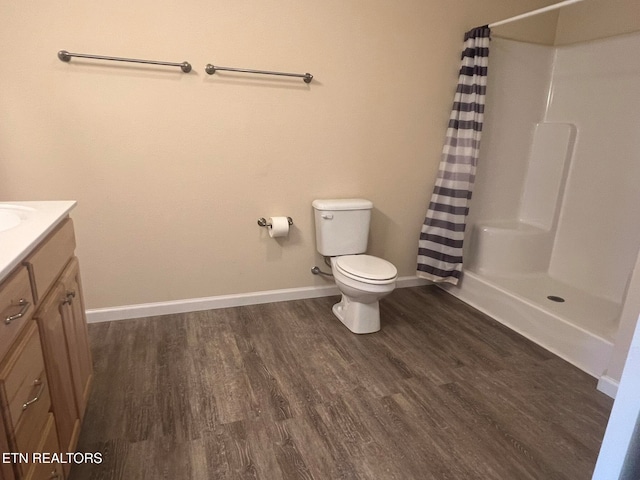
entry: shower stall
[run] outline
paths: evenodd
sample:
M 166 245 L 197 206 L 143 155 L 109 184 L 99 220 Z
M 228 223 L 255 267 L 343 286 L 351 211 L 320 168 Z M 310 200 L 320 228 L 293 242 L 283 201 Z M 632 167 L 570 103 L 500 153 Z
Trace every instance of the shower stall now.
M 640 33 L 633 33 L 565 46 L 545 46 L 495 37 L 491 41 L 484 129 L 474 192 L 467 221 L 463 276 L 458 286 L 443 285 L 446 290 L 598 378 L 606 373 L 615 345 L 622 312 L 628 297 L 639 295 L 627 288 L 636 265 L 640 240 L 640 97 L 637 90 L 640 83 Z

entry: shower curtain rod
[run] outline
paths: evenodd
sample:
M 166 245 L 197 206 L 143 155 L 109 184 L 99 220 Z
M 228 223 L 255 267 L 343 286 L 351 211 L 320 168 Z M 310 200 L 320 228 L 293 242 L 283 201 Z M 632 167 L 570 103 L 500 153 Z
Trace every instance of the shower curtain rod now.
M 555 4 L 512 17 L 499 21 L 487 25 L 491 28 L 495 27 L 509 23 L 526 18 L 558 9 L 571 4 L 578 3 L 584 0 L 566 0 Z

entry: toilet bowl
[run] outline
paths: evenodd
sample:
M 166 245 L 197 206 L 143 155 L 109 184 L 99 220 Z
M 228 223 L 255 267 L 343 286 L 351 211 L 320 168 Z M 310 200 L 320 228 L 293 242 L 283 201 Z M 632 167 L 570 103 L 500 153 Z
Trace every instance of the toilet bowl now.
M 375 332 L 380 330 L 379 300 L 390 293 L 396 288 L 397 270 L 395 266 L 389 262 L 375 256 L 359 254 L 331 257 L 331 264 L 335 282 L 342 295 L 341 301 L 333 306 L 332 312 L 346 327 L 354 333 L 362 334 Z

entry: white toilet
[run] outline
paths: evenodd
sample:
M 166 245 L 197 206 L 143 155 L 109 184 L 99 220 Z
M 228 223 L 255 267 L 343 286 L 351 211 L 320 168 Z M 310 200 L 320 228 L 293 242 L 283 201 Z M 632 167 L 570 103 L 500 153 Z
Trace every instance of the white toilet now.
M 312 202 L 315 214 L 316 240 L 317 251 L 322 255 L 330 258 L 332 270 L 336 284 L 343 295 L 341 301 L 333 306 L 333 312 L 350 331 L 360 334 L 377 332 L 380 328 L 379 299 L 392 292 L 396 287 L 397 269 L 393 264 L 380 258 L 364 254 L 367 247 L 372 205 L 371 201 L 363 199 L 319 199 Z

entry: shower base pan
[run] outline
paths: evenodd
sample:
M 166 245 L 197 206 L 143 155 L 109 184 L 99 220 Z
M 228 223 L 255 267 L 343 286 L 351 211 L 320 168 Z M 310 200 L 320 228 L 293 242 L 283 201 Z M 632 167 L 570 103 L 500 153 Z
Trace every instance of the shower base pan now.
M 482 275 L 466 270 L 458 286 L 440 285 L 444 290 L 493 318 L 596 378 L 600 378 L 606 370 L 613 347 L 613 340 L 617 327 L 620 305 L 592 295 L 560 282 L 542 273 L 506 277 Z

